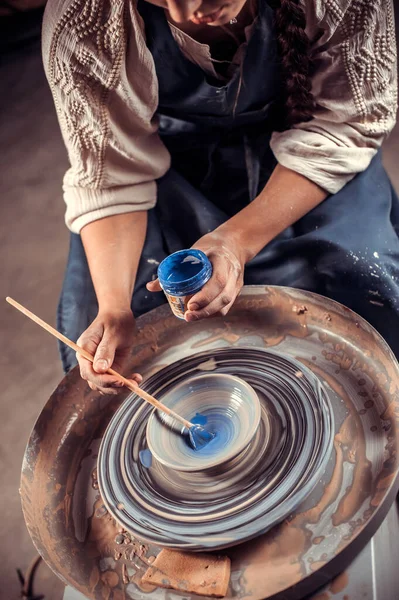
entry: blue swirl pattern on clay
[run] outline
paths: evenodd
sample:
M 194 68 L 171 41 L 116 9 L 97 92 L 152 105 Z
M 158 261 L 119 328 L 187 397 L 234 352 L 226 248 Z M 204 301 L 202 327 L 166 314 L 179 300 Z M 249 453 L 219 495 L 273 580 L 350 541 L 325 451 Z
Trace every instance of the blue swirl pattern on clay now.
M 328 398 L 319 379 L 299 362 L 272 351 L 241 347 L 208 351 L 177 362 L 161 370 L 146 382 L 145 389 L 161 399 L 175 385 L 203 371 L 200 366 L 213 357 L 216 372 L 234 375 L 248 382 L 259 396 L 261 411 L 260 423 L 252 440 L 238 455 L 215 469 L 193 472 L 179 471 L 168 467 L 153 459 L 151 468 L 145 468 L 139 458 L 140 451 L 147 449 L 146 427 L 152 408 L 132 394 L 113 417 L 102 441 L 98 462 L 98 475 L 101 494 L 109 511 L 121 525 L 138 538 L 163 546 L 190 550 L 221 549 L 258 536 L 286 518 L 308 496 L 323 473 L 331 453 L 333 438 L 332 412 Z
M 147 443 L 155 458 L 165 466 L 182 471 L 197 471 L 215 467 L 233 458 L 247 446 L 255 434 L 261 415 L 259 398 L 253 388 L 246 382 L 230 374 L 220 373 L 207 373 L 190 377 L 177 384 L 163 395 L 162 400 L 170 408 L 191 422 L 206 420 L 205 430 L 216 435 L 214 439 L 199 449 L 190 442 L 185 428 L 173 418 L 160 411 L 154 411 L 148 420 L 147 431 Z M 196 412 L 201 410 L 201 416 Z
M 195 424 L 200 420 L 198 424 L 203 426 L 208 431 L 214 434 L 215 437 L 205 446 L 197 450 L 201 456 L 212 456 L 229 447 L 233 441 L 234 437 L 235 426 L 232 415 L 220 413 L 215 410 L 210 410 L 203 414 L 201 414 L 193 418 L 191 422 Z

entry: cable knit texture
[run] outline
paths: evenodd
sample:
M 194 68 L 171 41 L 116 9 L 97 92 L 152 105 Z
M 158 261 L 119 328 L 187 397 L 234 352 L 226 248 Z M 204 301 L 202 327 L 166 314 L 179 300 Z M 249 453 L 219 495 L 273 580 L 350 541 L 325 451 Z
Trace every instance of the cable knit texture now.
M 134 6 L 122 0 L 65 0 L 61 2 L 50 2 L 46 10 L 43 28 L 43 51 L 45 68 L 53 95 L 64 140 L 66 144 L 71 165 L 64 178 L 64 196 L 67 207 L 66 222 L 72 231 L 79 232 L 83 226 L 95 220 L 111 215 L 152 208 L 156 202 L 156 179 L 166 172 L 170 163 L 169 155 L 158 136 L 155 114 L 158 100 L 158 90 L 152 57 L 145 45 L 140 19 Z
M 392 0 L 315 0 L 303 2 L 308 25 L 307 32 L 311 40 L 314 71 L 312 90 L 317 104 L 313 119 L 309 122 L 297 125 L 292 130 L 273 134 L 271 145 L 277 160 L 283 165 L 304 175 L 331 193 L 336 193 L 359 172 L 365 170 L 385 138 L 394 126 L 397 106 L 397 82 L 395 30 Z
M 152 57 L 146 46 L 143 25 L 134 0 L 49 0 L 43 26 L 43 58 L 71 166 L 64 177 L 64 196 L 67 207 L 66 222 L 71 231 L 79 232 L 84 225 L 110 215 L 152 208 L 156 201 L 156 180 L 169 169 L 170 158 L 157 133 L 158 86 Z M 272 136 L 271 148 L 281 164 L 304 175 L 331 193 L 337 192 L 351 179 L 366 168 L 394 124 L 397 105 L 396 50 L 392 0 L 303 0 L 314 68 L 311 87 L 317 104 L 312 120 Z M 195 61 L 207 72 L 214 72 L 210 54 L 185 35 L 174 37 L 187 55 L 197 52 Z

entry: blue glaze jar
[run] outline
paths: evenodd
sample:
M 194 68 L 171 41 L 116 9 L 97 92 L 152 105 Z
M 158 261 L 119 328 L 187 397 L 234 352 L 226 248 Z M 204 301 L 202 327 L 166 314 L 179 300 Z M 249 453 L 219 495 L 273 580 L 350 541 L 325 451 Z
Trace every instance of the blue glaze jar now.
M 192 296 L 199 292 L 211 277 L 212 273 L 212 266 L 208 258 L 202 251 L 194 249 L 182 250 L 172 254 L 162 261 L 158 268 L 158 278 L 161 286 L 167 298 L 174 316 L 184 320 L 184 315 L 187 309 L 187 305 Z

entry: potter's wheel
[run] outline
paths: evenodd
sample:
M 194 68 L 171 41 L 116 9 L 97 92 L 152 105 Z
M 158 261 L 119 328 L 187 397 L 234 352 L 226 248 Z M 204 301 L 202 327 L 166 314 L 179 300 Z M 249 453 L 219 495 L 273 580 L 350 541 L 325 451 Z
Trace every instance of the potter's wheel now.
M 368 541 L 384 518 L 397 490 L 398 458 L 399 369 L 388 348 L 374 330 L 352 312 L 333 302 L 312 294 L 284 288 L 251 287 L 245 289 L 228 317 L 188 325 L 174 318 L 166 306 L 139 319 L 140 331 L 131 370 L 142 372 L 146 379 L 172 364 L 213 349 L 268 348 L 298 360 L 318 377 L 328 392 L 332 408 L 335 436 L 327 465 L 312 492 L 282 523 L 256 539 L 226 551 L 232 558 L 231 596 L 256 599 L 275 597 L 297 599 L 314 590 L 339 571 Z M 101 439 L 112 416 L 127 395 L 109 399 L 96 395 L 81 379 L 75 369 L 58 387 L 38 419 L 27 448 L 22 473 L 21 492 L 25 519 L 36 547 L 57 574 L 90 598 L 128 599 L 149 597 L 154 600 L 189 596 L 163 590 L 142 590 L 136 585 L 145 569 L 139 554 L 153 555 L 158 551 L 154 545 L 141 546 L 121 534 L 99 498 L 95 466 Z
M 324 472 L 331 455 L 334 434 L 331 402 L 319 379 L 300 363 L 275 352 L 243 347 L 211 350 L 177 361 L 151 377 L 145 384 L 146 390 L 164 402 L 164 394 L 186 380 L 193 381 L 205 369 L 208 373 L 234 375 L 248 383 L 256 391 L 261 407 L 260 423 L 250 444 L 231 459 L 213 469 L 202 471 L 180 471 L 166 466 L 154 457 L 150 468 L 140 462 L 140 452 L 147 452 L 147 424 L 153 408 L 134 395 L 128 398 L 112 419 L 101 444 L 98 463 L 98 478 L 102 498 L 110 514 L 136 538 L 165 547 L 193 550 L 219 550 L 256 537 L 284 520 L 311 492 Z M 186 444 L 180 435 L 161 425 L 157 430 L 159 445 L 167 455 L 171 440 Z M 198 460 L 192 450 L 192 457 L 186 456 L 186 462 L 194 468 Z M 190 411 L 190 396 L 181 404 Z M 196 411 L 182 414 L 190 420 Z M 235 426 L 246 428 L 244 421 Z

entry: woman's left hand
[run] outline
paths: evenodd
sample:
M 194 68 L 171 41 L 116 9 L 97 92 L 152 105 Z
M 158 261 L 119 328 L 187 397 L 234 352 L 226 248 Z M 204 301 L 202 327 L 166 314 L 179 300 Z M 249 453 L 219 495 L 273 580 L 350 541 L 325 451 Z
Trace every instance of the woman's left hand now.
M 239 244 L 215 231 L 204 236 L 192 247 L 202 251 L 206 254 L 212 264 L 213 270 L 212 276 L 202 289 L 190 299 L 184 319 L 189 322 L 216 315 L 226 315 L 234 302 L 243 285 L 243 277 L 245 264 L 244 253 Z M 160 292 L 161 288 L 158 279 L 147 284 L 147 289 L 151 292 Z

